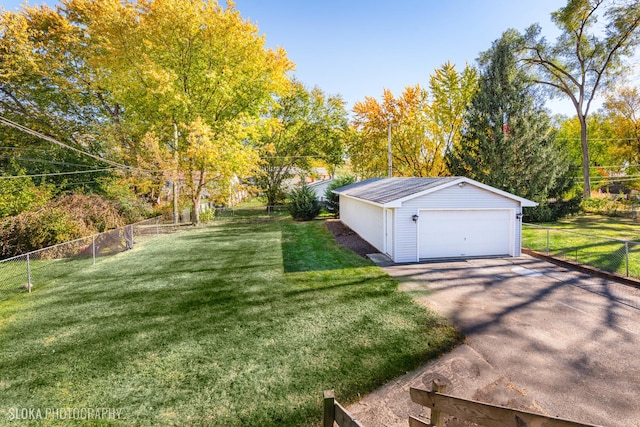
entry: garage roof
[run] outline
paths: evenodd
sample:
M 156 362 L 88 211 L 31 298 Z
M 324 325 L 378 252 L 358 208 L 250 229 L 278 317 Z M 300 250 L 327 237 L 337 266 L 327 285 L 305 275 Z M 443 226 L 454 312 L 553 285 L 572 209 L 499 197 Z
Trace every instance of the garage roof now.
M 536 206 L 536 203 L 490 186 L 481 183 L 465 177 L 452 177 L 422 178 L 415 177 L 411 178 L 373 178 L 363 181 L 345 186 L 334 190 L 335 193 L 363 200 L 383 206 L 392 207 L 396 202 L 400 202 L 411 199 L 435 190 L 462 183 L 467 183 L 518 201 L 524 206 Z

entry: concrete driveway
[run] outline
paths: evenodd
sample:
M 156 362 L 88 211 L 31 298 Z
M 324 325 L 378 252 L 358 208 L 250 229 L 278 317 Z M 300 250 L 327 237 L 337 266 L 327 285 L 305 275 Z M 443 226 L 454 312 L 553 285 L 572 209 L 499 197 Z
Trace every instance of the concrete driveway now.
M 348 408 L 366 426 L 408 426 L 408 415 L 429 417 L 429 410 L 409 402 L 409 386 L 430 388 L 432 378 L 442 378 L 448 383 L 447 393 L 462 397 L 604 426 L 640 427 L 640 311 L 631 305 L 640 306 L 640 292 L 626 286 L 566 269 L 528 256 L 518 258 L 488 259 L 387 266 L 385 270 L 400 281 L 402 290 L 409 293 L 418 301 L 448 317 L 466 336 L 465 343 L 437 360 L 386 385 Z

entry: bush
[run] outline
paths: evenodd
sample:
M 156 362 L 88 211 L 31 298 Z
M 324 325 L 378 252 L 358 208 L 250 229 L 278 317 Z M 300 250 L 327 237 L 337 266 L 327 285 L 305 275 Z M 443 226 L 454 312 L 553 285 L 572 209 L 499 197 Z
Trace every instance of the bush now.
M 356 177 L 349 175 L 347 176 L 339 177 L 334 179 L 329 185 L 325 193 L 325 208 L 328 212 L 333 214 L 335 218 L 339 217 L 339 195 L 333 193 L 333 190 L 356 182 Z
M 627 200 L 622 196 L 609 195 L 604 197 L 592 197 L 583 201 L 581 206 L 584 213 L 586 213 L 602 215 L 614 217 L 628 213 L 635 201 Z
M 65 212 L 57 208 L 42 209 L 37 212 L 25 212 L 5 219 L 0 222 L 0 256 L 5 257 L 10 257 L 81 237 L 83 230 L 78 224 L 73 222 Z
M 304 184 L 302 187 L 293 191 L 289 197 L 290 202 L 289 207 L 289 212 L 295 220 L 308 221 L 318 216 L 321 210 L 321 206 L 313 190 Z
M 579 213 L 580 209 L 581 197 L 576 197 L 568 200 L 561 200 L 552 202 L 542 203 L 535 207 L 525 209 L 524 214 L 524 222 L 552 222 L 568 215 Z
M 215 218 L 216 209 L 208 209 L 200 213 L 200 221 L 203 223 L 207 223 L 213 221 Z
M 0 193 L 3 197 L 0 197 L 0 218 L 16 215 L 23 212 L 37 209 L 43 206 L 46 202 L 52 198 L 53 192 L 53 187 L 45 184 L 38 186 L 34 184 L 30 178 L 5 179 L 0 179 Z M 21 173 L 27 173 L 21 170 Z
M 118 178 L 110 177 L 97 180 L 100 184 L 101 194 L 116 205 L 121 216 L 123 216 L 127 223 L 132 223 L 140 221 L 153 215 L 153 209 L 150 203 L 142 197 L 136 195 L 135 191 L 131 188 L 127 182 Z
M 8 257 L 39 249 L 123 226 L 125 222 L 114 205 L 102 197 L 95 195 L 71 194 L 46 203 L 42 209 L 34 212 L 24 212 L 18 215 L 8 217 L 0 221 L 0 256 Z

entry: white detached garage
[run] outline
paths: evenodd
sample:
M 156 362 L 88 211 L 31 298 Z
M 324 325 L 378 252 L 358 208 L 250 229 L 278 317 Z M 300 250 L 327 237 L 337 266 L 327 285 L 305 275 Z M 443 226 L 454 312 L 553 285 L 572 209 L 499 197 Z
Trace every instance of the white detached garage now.
M 334 190 L 340 196 L 340 217 L 343 222 L 381 252 L 386 254 L 395 262 L 416 262 L 422 259 L 494 256 L 521 256 L 522 208 L 537 206 L 534 202 L 464 177 L 447 177 L 443 178 L 374 178 Z

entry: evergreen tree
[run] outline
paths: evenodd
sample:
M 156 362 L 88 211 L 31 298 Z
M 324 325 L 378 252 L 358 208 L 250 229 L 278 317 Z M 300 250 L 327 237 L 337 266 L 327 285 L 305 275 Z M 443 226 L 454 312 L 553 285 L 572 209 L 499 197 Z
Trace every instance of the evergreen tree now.
M 328 212 L 333 214 L 337 219 L 339 216 L 339 195 L 332 192 L 341 187 L 352 184 L 356 182 L 356 177 L 352 175 L 345 175 L 347 176 L 338 177 L 333 180 L 328 186 L 325 192 L 325 208 Z
M 321 206 L 314 192 L 310 187 L 304 185 L 297 189 L 293 190 L 289 197 L 290 202 L 289 207 L 289 211 L 293 218 L 293 219 L 301 221 L 308 221 L 313 219 L 320 214 Z
M 570 184 L 568 177 L 569 163 L 554 141 L 554 130 L 551 125 L 549 116 L 530 87 L 527 77 L 518 67 L 514 46 L 515 35 L 508 31 L 493 44 L 492 48 L 480 56 L 481 74 L 478 91 L 472 101 L 466 120 L 464 133 L 460 144 L 447 153 L 447 166 L 453 175 L 465 176 L 514 194 L 536 201 L 541 205 L 534 216 L 549 216 L 548 199 L 562 196 Z

